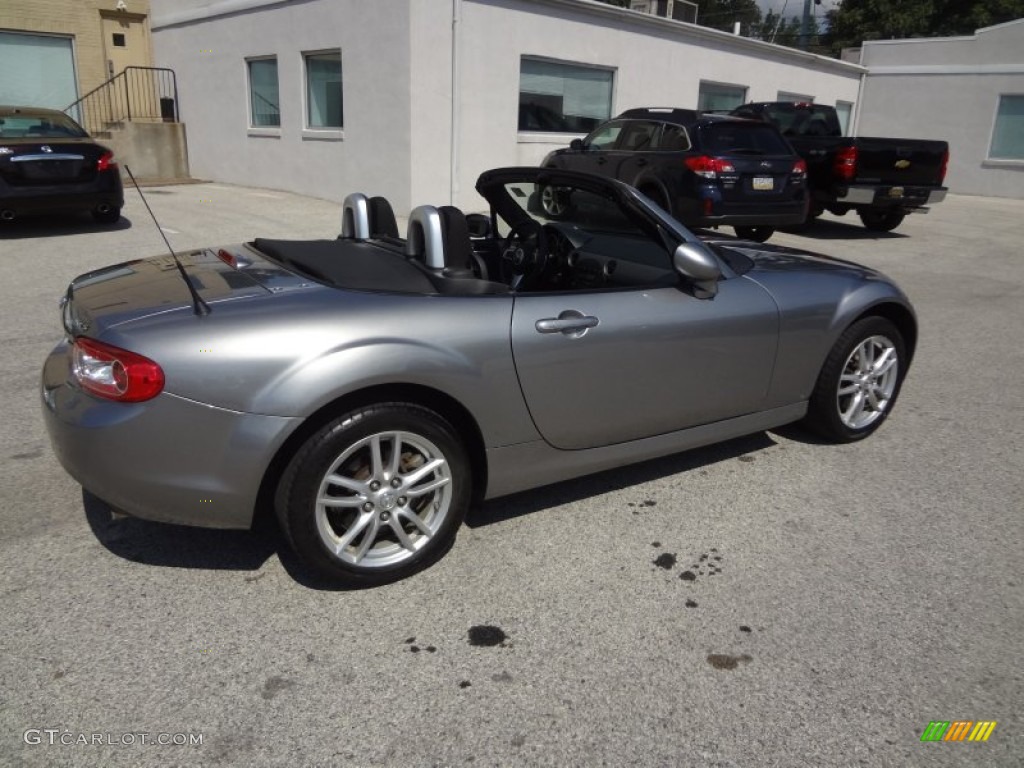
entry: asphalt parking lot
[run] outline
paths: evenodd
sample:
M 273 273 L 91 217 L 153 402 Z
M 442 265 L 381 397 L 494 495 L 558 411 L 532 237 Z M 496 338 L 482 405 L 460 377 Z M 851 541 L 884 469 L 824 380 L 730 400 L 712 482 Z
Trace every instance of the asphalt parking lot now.
M 162 251 L 163 243 L 133 191 L 120 228 L 104 230 L 85 217 L 0 227 L 1 396 L 6 404 L 0 441 L 0 765 L 565 766 L 1019 766 L 1024 752 L 1024 384 L 1024 201 L 954 196 L 888 235 L 869 234 L 854 217 L 828 217 L 804 233 L 781 233 L 772 239 L 879 267 L 902 285 L 917 307 L 922 331 L 916 359 L 893 417 L 870 440 L 847 446 L 819 445 L 795 429 L 780 430 L 487 503 L 473 512 L 448 557 L 416 578 L 375 590 L 335 592 L 307 578 L 274 531 L 216 532 L 113 519 L 59 468 L 42 427 L 37 390 L 39 367 L 60 333 L 56 301 L 72 277 L 91 268 Z M 268 190 L 199 183 L 146 190 L 175 249 L 266 237 L 332 237 L 339 231 L 340 205 Z M 921 743 L 922 731 L 934 720 L 998 721 L 986 743 Z

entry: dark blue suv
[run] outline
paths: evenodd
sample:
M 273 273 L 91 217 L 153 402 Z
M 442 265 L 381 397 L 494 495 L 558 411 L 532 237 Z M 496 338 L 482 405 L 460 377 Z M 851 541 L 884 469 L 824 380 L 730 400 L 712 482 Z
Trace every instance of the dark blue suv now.
M 693 227 L 733 226 L 739 237 L 765 242 L 777 227 L 803 224 L 808 211 L 807 166 L 776 128 L 765 123 L 683 109 L 661 108 L 630 109 L 597 127 L 584 139 L 574 139 L 568 148 L 551 152 L 541 164 L 545 167 L 582 171 L 613 177 L 637 188 L 686 225 Z M 541 189 L 539 201 L 546 215 L 555 218 L 565 214 L 572 202 L 558 189 Z

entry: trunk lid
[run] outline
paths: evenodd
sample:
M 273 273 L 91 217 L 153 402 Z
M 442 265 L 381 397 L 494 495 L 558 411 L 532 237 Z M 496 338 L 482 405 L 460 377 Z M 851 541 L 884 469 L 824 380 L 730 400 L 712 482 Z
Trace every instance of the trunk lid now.
M 69 335 L 97 337 L 110 328 L 157 314 L 171 312 L 194 312 L 192 296 L 172 256 L 168 255 L 125 262 L 81 275 L 72 281 L 62 301 L 62 317 L 65 330 Z M 309 285 L 308 281 L 271 263 L 242 244 L 215 249 L 202 249 L 179 253 L 178 258 L 199 295 L 215 313 L 218 304 L 239 299 L 263 296 Z
M 79 183 L 92 181 L 96 178 L 100 157 L 109 150 L 87 138 L 77 139 L 51 139 L 42 138 L 29 141 L 0 139 L 0 143 L 7 151 L 0 153 L 0 175 L 6 183 L 14 187 L 46 186 L 56 183 Z

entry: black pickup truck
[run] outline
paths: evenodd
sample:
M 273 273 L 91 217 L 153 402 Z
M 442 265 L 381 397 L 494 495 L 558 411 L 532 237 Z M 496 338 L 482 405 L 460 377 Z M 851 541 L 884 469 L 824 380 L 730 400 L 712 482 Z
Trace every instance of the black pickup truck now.
M 855 209 L 866 228 L 878 231 L 890 231 L 898 227 L 908 212 L 927 212 L 926 205 L 943 201 L 947 190 L 943 185 L 949 156 L 948 145 L 945 141 L 893 138 L 859 138 L 844 137 L 835 109 L 826 105 L 786 102 L 747 103 L 731 111 L 731 115 L 773 123 L 783 134 L 807 164 L 811 201 L 808 219 L 815 217 L 827 210 L 839 216 Z

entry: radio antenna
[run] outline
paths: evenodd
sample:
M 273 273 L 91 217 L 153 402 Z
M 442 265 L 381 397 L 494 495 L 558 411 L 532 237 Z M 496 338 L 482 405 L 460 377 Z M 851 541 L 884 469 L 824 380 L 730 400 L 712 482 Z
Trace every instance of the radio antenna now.
M 163 230 L 160 226 L 155 215 L 150 207 L 129 167 L 125 164 L 125 169 L 165 243 L 179 272 L 186 284 L 193 301 L 194 313 L 199 316 L 204 316 L 210 314 L 211 310 L 209 306 L 199 294 L 170 243 Z

